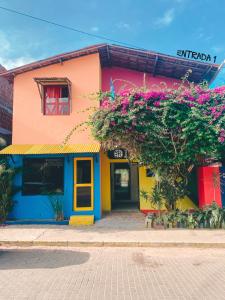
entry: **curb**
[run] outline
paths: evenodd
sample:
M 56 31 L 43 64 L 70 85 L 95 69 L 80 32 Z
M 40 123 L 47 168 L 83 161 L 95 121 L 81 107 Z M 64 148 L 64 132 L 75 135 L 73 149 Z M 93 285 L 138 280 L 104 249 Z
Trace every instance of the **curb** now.
M 38 241 L 0 241 L 0 247 L 29 247 L 41 246 L 52 247 L 109 247 L 138 247 L 161 248 L 176 248 L 174 247 L 183 248 L 220 248 L 218 249 L 225 248 L 225 243 L 199 243 L 191 242 L 187 243 L 177 242 L 103 242 L 105 241 L 100 242 L 96 242 L 68 241 Z

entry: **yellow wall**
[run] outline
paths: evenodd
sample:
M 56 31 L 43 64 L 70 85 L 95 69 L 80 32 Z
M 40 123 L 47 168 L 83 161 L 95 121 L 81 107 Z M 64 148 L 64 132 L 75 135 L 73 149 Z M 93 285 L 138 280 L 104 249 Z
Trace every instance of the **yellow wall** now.
M 139 167 L 139 192 L 144 191 L 150 193 L 151 193 L 153 188 L 155 184 L 155 178 L 153 177 L 147 177 L 146 174 L 146 167 Z M 140 210 L 151 210 L 158 209 L 152 205 L 150 201 L 146 201 L 143 197 L 140 196 Z
M 143 191 L 150 193 L 151 193 L 154 186 L 155 185 L 155 181 L 154 177 L 147 177 L 146 174 L 146 167 L 140 167 L 139 170 L 139 190 L 140 192 Z M 185 196 L 185 197 L 177 201 L 177 203 L 176 207 L 181 210 L 191 209 L 192 208 L 197 208 L 196 206 L 193 202 L 189 197 Z M 146 200 L 140 195 L 140 210 L 154 210 L 158 208 L 152 205 L 150 201 Z M 165 206 L 163 206 L 162 209 L 165 209 Z
M 116 160 L 114 159 L 109 159 L 105 153 L 101 151 L 100 155 L 101 163 L 101 183 L 102 211 L 111 211 L 111 199 L 110 176 L 110 163 L 123 162 L 129 162 L 124 159 L 120 159 Z M 146 167 L 139 167 L 139 192 L 144 191 L 151 193 L 155 183 L 154 177 L 146 177 Z M 177 208 L 184 210 L 192 208 L 196 208 L 195 204 L 194 204 L 189 197 L 185 197 L 177 202 Z M 158 208 L 152 205 L 150 201 L 147 201 L 140 196 L 140 210 L 154 210 Z M 163 206 L 162 209 L 166 209 Z

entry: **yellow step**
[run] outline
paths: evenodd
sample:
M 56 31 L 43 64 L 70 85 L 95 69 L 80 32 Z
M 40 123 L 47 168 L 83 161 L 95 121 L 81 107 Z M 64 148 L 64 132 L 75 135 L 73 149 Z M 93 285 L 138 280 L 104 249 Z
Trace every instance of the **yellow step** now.
M 69 225 L 75 226 L 92 225 L 94 224 L 94 215 L 77 215 L 75 216 L 71 216 L 69 221 Z

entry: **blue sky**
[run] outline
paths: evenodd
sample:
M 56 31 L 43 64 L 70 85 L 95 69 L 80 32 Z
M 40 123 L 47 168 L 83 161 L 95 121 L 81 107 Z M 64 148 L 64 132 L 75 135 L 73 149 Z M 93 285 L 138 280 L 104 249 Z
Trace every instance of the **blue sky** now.
M 133 44 L 143 48 L 168 54 L 175 55 L 178 49 L 186 49 L 217 56 L 217 62 L 221 63 L 225 58 L 225 16 L 225 0 L 115 0 L 111 1 L 103 0 L 37 0 L 0 0 L 0 5 L 39 17 L 43 18 L 92 33 Z M 0 9 L 0 63 L 8 69 L 36 60 L 48 57 L 56 54 L 81 48 L 93 44 L 100 43 L 105 41 L 62 29 L 57 27 L 7 12 Z

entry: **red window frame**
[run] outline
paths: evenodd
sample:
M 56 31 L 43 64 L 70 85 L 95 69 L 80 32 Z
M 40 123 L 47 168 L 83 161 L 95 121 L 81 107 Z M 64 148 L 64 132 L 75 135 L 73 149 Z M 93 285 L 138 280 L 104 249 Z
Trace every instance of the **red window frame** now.
M 68 85 L 45 85 L 44 88 L 44 115 L 69 115 L 70 113 L 70 100 L 69 89 Z M 68 93 L 67 97 L 62 97 L 63 92 L 63 88 L 67 88 L 68 89 Z M 67 99 L 67 101 L 64 100 Z

